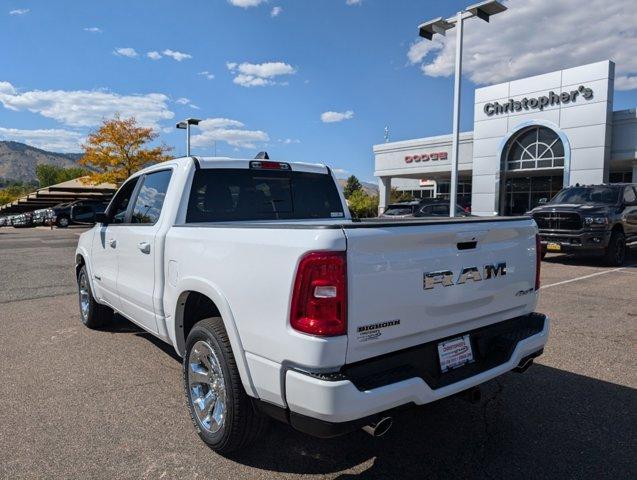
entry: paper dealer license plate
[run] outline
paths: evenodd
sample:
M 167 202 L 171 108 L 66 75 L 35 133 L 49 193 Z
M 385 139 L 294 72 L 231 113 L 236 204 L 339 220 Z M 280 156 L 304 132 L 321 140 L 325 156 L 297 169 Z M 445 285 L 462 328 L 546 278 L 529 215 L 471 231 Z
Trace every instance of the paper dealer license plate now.
M 445 341 L 438 343 L 438 351 L 441 369 L 442 373 L 474 361 L 469 334 L 464 336 Z

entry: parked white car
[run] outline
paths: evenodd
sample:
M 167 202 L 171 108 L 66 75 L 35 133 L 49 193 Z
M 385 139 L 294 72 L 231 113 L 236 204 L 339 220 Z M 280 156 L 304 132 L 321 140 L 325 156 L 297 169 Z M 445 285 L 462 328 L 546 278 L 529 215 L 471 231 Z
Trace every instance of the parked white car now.
M 270 416 L 288 423 L 299 430 L 327 438 L 363 427 L 378 436 L 391 426 L 391 409 L 408 404 L 423 404 L 463 392 L 476 392 L 475 386 L 514 369 L 525 370 L 542 351 L 548 337 L 549 319 L 535 312 L 539 285 L 539 256 L 537 228 L 531 217 L 352 221 L 331 169 L 321 165 L 255 160 L 188 158 L 171 160 L 143 170 L 124 183 L 95 227 L 81 235 L 75 256 L 82 323 L 91 328 L 107 325 L 114 310 L 172 346 L 183 359 L 183 379 L 191 417 L 201 438 L 216 451 L 227 452 L 239 449 L 258 439 Z

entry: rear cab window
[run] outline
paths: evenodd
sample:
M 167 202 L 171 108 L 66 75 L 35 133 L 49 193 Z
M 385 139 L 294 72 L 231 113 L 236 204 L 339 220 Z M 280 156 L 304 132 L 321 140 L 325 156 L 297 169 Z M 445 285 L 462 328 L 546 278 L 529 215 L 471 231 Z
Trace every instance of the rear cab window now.
M 195 172 L 190 193 L 185 223 L 270 220 L 311 219 L 329 219 L 344 218 L 343 206 L 335 183 L 329 174 L 308 172 L 252 169 L 200 169 Z

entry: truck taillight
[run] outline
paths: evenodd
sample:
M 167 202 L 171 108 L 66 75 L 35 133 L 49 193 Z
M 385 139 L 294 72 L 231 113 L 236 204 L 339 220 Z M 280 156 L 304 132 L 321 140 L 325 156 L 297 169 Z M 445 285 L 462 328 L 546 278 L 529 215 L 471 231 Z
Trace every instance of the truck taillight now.
M 542 254 L 542 248 L 540 235 L 536 233 L 536 265 L 535 288 L 536 291 L 540 289 L 540 282 L 541 284 L 540 277 L 541 268 Z
M 334 336 L 346 334 L 347 328 L 347 303 L 346 256 L 345 252 L 311 252 L 302 257 L 299 264 L 293 289 L 290 319 L 291 325 L 295 330 L 305 333 L 322 336 Z

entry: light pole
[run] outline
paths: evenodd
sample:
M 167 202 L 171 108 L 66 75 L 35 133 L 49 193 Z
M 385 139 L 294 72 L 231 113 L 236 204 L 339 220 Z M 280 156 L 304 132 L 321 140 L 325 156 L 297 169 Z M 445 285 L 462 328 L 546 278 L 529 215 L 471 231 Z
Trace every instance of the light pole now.
M 446 31 L 457 25 L 456 51 L 455 56 L 454 97 L 453 106 L 453 123 L 451 165 L 450 200 L 449 212 L 451 218 L 456 216 L 457 194 L 458 158 L 460 113 L 461 81 L 462 69 L 463 23 L 465 19 L 477 17 L 489 23 L 490 16 L 506 11 L 506 7 L 496 0 L 488 0 L 470 6 L 459 12 L 453 17 L 446 19 L 439 17 L 419 25 L 419 36 L 432 41 L 434 34 L 446 35 Z
M 187 131 L 186 140 L 186 156 L 190 156 L 190 126 L 195 124 L 195 126 L 199 124 L 201 120 L 193 118 L 189 118 L 176 124 L 176 129 L 184 129 Z

